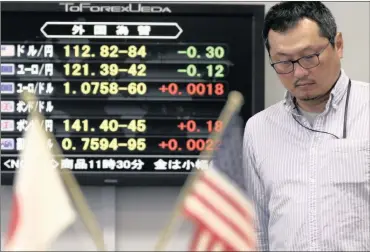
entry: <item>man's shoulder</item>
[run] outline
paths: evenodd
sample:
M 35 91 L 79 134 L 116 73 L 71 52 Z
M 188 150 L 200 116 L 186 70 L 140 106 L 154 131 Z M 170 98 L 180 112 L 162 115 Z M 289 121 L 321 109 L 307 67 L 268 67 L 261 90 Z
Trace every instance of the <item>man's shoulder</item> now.
M 369 88 L 370 83 L 358 80 L 352 80 L 352 84 L 353 83 L 356 85 Z
M 370 86 L 370 83 L 356 80 L 352 80 L 352 84 L 356 89 L 363 90 L 369 90 Z
M 370 84 L 366 82 L 354 80 L 353 79 L 352 84 L 353 88 L 350 89 L 353 89 L 354 96 L 356 97 L 356 103 L 359 104 L 364 105 L 369 104 L 370 100 Z M 351 92 L 352 94 L 352 91 Z
M 369 90 L 370 88 L 370 83 L 365 82 L 361 81 L 354 80 L 353 82 L 352 80 L 353 86 L 357 89 L 358 89 L 362 91 Z
M 258 130 L 265 129 L 269 127 L 273 127 L 273 123 L 271 122 L 275 121 L 283 115 L 287 114 L 287 112 L 284 107 L 284 100 L 282 100 L 278 102 L 259 112 L 254 115 L 247 120 L 245 127 L 245 131 L 248 132 L 254 132 Z

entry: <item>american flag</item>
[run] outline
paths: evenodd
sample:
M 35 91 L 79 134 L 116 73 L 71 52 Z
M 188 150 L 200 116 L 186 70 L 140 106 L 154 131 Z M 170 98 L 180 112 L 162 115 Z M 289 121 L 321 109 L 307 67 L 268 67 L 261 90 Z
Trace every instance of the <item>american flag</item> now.
M 213 156 L 208 169 L 199 173 L 192 185 L 189 193 L 185 198 L 183 208 L 184 216 L 195 224 L 195 231 L 189 249 L 191 251 L 252 251 L 256 250 L 256 235 L 254 231 L 254 212 L 251 204 L 242 191 L 244 187 L 243 176 L 242 147 L 242 129 L 243 123 L 239 116 L 235 115 L 228 124 L 221 139 L 221 143 L 218 149 Z

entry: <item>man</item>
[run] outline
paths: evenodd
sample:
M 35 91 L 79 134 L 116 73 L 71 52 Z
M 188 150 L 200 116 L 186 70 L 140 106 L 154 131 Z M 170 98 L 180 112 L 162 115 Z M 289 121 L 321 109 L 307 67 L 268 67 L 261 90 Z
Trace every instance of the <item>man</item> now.
M 249 195 L 256 207 L 258 240 L 261 250 L 286 250 L 297 251 L 301 250 L 370 251 L 370 195 L 369 84 L 350 79 L 341 68 L 341 59 L 343 55 L 343 39 L 341 33 L 337 33 L 336 23 L 329 9 L 320 2 L 284 2 L 273 6 L 266 15 L 263 35 L 271 64 L 287 91 L 285 99 L 250 118 L 246 125 L 244 137 L 245 178 Z

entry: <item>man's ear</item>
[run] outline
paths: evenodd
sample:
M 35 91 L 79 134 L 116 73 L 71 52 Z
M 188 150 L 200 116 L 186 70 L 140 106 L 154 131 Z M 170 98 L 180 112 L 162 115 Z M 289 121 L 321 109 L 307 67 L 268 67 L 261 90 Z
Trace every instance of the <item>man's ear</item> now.
M 341 32 L 338 32 L 335 38 L 335 49 L 337 54 L 339 58 L 343 58 L 343 50 L 344 44 L 342 34 Z

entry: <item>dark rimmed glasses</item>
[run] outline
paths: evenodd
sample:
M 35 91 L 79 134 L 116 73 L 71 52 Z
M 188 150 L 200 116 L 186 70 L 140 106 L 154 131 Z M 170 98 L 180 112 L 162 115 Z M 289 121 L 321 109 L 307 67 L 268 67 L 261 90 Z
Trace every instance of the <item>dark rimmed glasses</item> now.
M 298 63 L 302 68 L 309 69 L 316 67 L 320 64 L 319 56 L 323 53 L 330 43 L 330 41 L 320 52 L 302 57 L 296 60 L 290 61 L 281 61 L 273 63 L 271 63 L 271 65 L 278 74 L 288 74 L 294 71 L 295 62 L 296 63 Z

